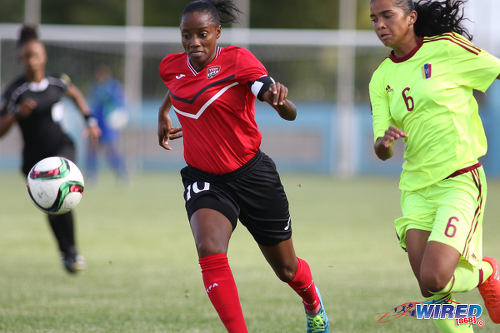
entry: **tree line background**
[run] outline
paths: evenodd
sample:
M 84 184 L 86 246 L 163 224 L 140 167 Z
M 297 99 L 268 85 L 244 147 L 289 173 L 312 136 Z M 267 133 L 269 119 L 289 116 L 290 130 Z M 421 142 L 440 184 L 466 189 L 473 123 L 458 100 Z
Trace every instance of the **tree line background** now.
M 272 75 L 289 86 L 295 101 L 325 102 L 329 103 L 337 100 L 337 47 L 311 47 L 250 45 L 249 47 L 264 64 Z M 311 29 L 338 29 L 339 21 L 339 0 L 250 0 L 250 28 Z M 49 57 L 47 71 L 54 73 L 66 72 L 71 76 L 84 93 L 88 92 L 93 79 L 93 71 L 99 63 L 109 64 L 116 78 L 124 80 L 124 45 L 89 43 L 85 45 L 77 44 L 51 42 L 46 44 Z M 126 19 L 126 0 L 81 0 L 77 1 L 57 0 L 41 0 L 41 25 L 74 25 L 124 26 Z M 158 64 L 167 53 L 182 51 L 180 36 L 178 45 L 143 45 L 143 62 L 142 97 L 152 99 L 161 98 L 165 92 L 165 86 L 157 74 Z M 181 11 L 191 0 L 144 0 L 143 25 L 147 27 L 178 27 Z M 355 77 L 356 101 L 364 104 L 368 103 L 368 83 L 372 72 L 388 52 L 382 47 L 375 52 L 373 48 L 358 48 L 356 50 L 356 72 Z M 17 53 L 14 41 L 2 41 L 2 66 L 1 89 L 21 71 L 17 59 Z M 0 0 L 0 23 L 23 24 L 25 0 Z M 371 29 L 368 0 L 358 0 L 356 29 Z
M 339 0 L 250 0 L 250 26 L 254 28 L 283 28 L 306 29 L 338 29 L 338 18 Z M 125 25 L 126 0 L 81 0 L 77 1 L 57 0 L 41 0 L 42 24 Z M 178 26 L 180 13 L 190 0 L 144 0 L 144 26 Z M 0 14 L 0 23 L 17 23 L 23 21 L 24 9 L 24 0 L 0 0 L 1 7 Z M 369 6 L 369 0 L 357 0 L 357 29 L 370 29 L 370 22 L 368 18 Z

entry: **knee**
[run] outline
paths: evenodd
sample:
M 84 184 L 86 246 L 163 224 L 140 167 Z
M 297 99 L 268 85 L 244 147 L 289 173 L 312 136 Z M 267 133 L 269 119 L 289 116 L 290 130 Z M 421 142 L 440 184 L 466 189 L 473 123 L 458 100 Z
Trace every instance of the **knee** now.
M 446 287 L 449 282 L 451 278 L 446 272 L 442 272 L 433 270 L 424 270 L 420 276 L 420 284 L 423 296 L 429 297 L 423 293 L 428 292 L 435 293 L 441 291 Z
M 228 244 L 232 233 L 232 226 L 229 220 L 216 210 L 203 208 L 198 210 L 191 216 L 190 223 L 198 254 L 200 258 L 215 254 L 227 253 Z
M 201 239 L 196 242 L 196 246 L 198 255 L 200 258 L 216 254 L 227 253 L 227 247 L 222 244 L 210 239 Z
M 292 265 L 283 265 L 285 266 L 278 267 L 275 271 L 276 274 L 279 279 L 284 282 L 287 283 L 291 282 L 294 279 L 296 272 L 297 267 L 293 267 Z

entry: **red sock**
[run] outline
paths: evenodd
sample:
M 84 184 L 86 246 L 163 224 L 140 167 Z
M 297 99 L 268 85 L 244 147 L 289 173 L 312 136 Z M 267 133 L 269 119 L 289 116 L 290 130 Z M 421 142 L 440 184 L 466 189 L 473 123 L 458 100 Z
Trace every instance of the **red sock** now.
M 309 266 L 306 261 L 305 261 L 297 257 L 298 263 L 298 267 L 295 276 L 291 282 L 289 282 L 290 287 L 295 290 L 300 297 L 302 297 L 303 303 L 305 307 L 308 312 L 314 312 L 318 311 L 320 306 L 320 302 L 311 273 Z
M 244 333 L 248 332 L 244 320 L 236 286 L 228 261 L 226 254 L 216 254 L 198 259 L 202 270 L 203 281 L 209 298 L 226 328 L 230 333 Z

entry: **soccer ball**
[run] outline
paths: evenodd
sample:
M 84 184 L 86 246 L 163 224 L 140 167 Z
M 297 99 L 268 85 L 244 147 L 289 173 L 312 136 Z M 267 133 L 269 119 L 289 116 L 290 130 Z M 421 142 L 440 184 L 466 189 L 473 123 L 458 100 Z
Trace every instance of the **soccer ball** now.
M 62 157 L 48 157 L 35 164 L 27 176 L 27 188 L 29 196 L 36 207 L 49 214 L 63 214 L 68 212 L 77 206 L 82 198 L 84 187 L 84 180 L 81 172 L 77 166 L 71 161 Z

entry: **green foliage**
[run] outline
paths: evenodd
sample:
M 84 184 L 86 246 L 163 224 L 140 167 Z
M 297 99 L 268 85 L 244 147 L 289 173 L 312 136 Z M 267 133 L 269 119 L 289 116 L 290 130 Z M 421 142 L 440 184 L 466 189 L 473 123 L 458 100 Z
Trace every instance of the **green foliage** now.
M 309 29 L 335 29 L 338 24 L 338 1 L 310 0 L 306 1 L 300 0 L 276 0 L 270 1 L 260 0 L 258 1 L 251 1 L 250 10 L 251 16 L 250 21 L 252 27 L 259 28 L 286 28 Z
M 76 1 L 58 0 L 50 0 L 48 1 L 41 1 L 42 7 L 42 23 L 47 24 L 66 24 L 105 25 L 125 25 L 125 15 L 126 11 L 125 7 L 126 1 L 120 0 L 80 0 Z
M 21 22 L 24 17 L 24 1 L 14 0 L 0 0 L 0 23 L 12 23 Z
M 132 185 L 126 188 L 118 186 L 111 177 L 105 177 L 95 186 L 87 186 L 82 202 L 76 211 L 79 247 L 87 259 L 88 269 L 80 275 L 69 276 L 62 269 L 53 240 L 43 216 L 29 201 L 22 177 L 12 173 L 0 173 L 0 287 L 0 332 L 104 332 L 193 332 L 216 333 L 224 330 L 204 291 L 194 245 L 183 205 L 181 180 L 177 174 L 135 174 Z M 387 332 L 437 332 L 430 321 L 401 318 L 382 325 L 376 322 L 380 314 L 406 302 L 421 299 L 405 253 L 397 245 L 392 222 L 400 214 L 397 178 L 339 180 L 325 176 L 283 174 L 282 178 L 290 201 L 296 254 L 309 262 L 316 283 L 321 290 L 334 331 L 339 333 L 356 332 L 370 333 Z M 289 333 L 305 331 L 305 320 L 300 299 L 289 287 L 276 278 L 247 230 L 239 224 L 230 242 L 229 257 L 250 332 L 270 332 Z M 485 254 L 500 257 L 500 225 L 494 223 L 500 214 L 499 206 L 489 205 L 486 210 L 484 230 Z M 489 202 L 500 201 L 500 181 L 489 181 Z M 463 302 L 484 304 L 476 290 L 457 297 Z M 484 312 L 486 326 L 476 330 L 487 333 L 496 329 Z
M 182 0 L 171 1 L 173 0 L 144 0 L 144 26 L 171 26 L 175 27 L 179 26 L 181 13 L 184 8 L 189 1 Z
M 330 1 L 318 0 L 275 0 L 271 1 L 265 0 L 250 0 L 250 26 L 256 28 L 282 28 L 305 29 L 338 29 L 338 22 L 339 0 Z M 41 0 L 41 19 L 43 24 L 120 25 L 124 25 L 126 20 L 126 0 L 80 0 L 76 1 L 58 0 Z M 181 13 L 190 0 L 144 0 L 144 26 L 178 26 Z M 0 10 L 0 23 L 21 23 L 24 19 L 24 0 L 19 1 L 13 0 L 0 0 L 1 5 L 4 10 Z M 370 28 L 368 9 L 370 3 L 366 0 L 357 0 L 358 28 Z

